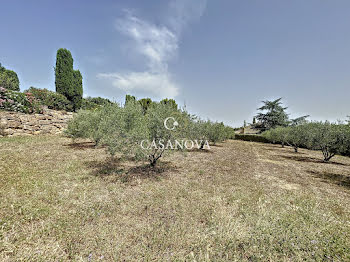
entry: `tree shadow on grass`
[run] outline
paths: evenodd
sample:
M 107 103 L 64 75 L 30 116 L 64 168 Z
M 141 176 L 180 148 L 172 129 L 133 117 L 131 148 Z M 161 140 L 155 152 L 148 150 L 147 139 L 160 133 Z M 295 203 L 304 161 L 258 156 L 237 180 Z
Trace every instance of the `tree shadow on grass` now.
M 267 151 L 276 152 L 282 152 L 291 153 L 291 152 L 295 154 L 301 155 L 305 155 L 307 153 L 301 152 L 300 151 L 296 153 L 294 152 L 294 148 L 287 146 L 283 147 L 279 146 L 264 146 L 261 148 Z
M 96 148 L 96 146 L 94 142 L 80 142 L 78 143 L 72 143 L 64 145 L 63 146 L 78 150 L 82 150 Z
M 349 175 L 337 174 L 326 172 L 318 172 L 310 170 L 309 169 L 308 173 L 317 178 L 321 178 L 323 182 L 330 183 L 345 187 L 349 189 L 350 189 L 350 173 Z
M 208 149 L 200 149 L 195 148 L 187 150 L 187 152 L 192 153 L 206 153 L 213 154 L 214 152 Z
M 210 144 L 210 147 L 219 147 L 219 148 L 224 146 L 221 144 Z
M 155 167 L 152 167 L 148 164 L 141 164 L 137 163 L 130 166 L 131 161 L 125 161 L 121 159 L 109 158 L 103 161 L 91 161 L 85 162 L 86 166 L 92 169 L 91 175 L 103 178 L 106 177 L 111 177 L 115 178 L 115 181 L 120 181 L 124 183 L 131 182 L 137 180 L 143 180 L 147 179 L 152 180 L 159 180 L 165 177 L 171 173 L 177 171 L 177 168 L 170 162 L 163 161 L 159 161 Z
M 299 155 L 295 155 L 293 156 L 287 155 L 289 156 L 283 156 L 281 155 L 278 157 L 283 158 L 289 160 L 301 162 L 318 163 L 326 164 L 331 165 L 337 165 L 344 166 L 348 166 L 347 164 L 336 162 L 331 161 L 329 162 L 324 162 L 322 159 L 310 157 L 300 156 L 299 154 L 301 153 L 295 153 Z

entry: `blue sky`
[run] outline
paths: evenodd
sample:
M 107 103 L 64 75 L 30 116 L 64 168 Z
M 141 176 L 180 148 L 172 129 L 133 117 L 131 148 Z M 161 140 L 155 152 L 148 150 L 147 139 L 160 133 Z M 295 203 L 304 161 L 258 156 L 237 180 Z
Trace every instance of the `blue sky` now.
M 22 90 L 32 86 L 54 90 L 54 74 L 55 56 L 58 48 L 68 48 L 72 52 L 76 69 L 80 69 L 83 75 L 85 95 L 106 97 L 122 102 L 126 93 L 158 100 L 165 97 L 174 97 L 180 105 L 185 104 L 190 112 L 235 126 L 241 125 L 244 120 L 251 121 L 261 100 L 282 97 L 292 117 L 309 113 L 314 120 L 330 120 L 345 119 L 350 113 L 350 1 L 344 0 L 307 0 L 283 1 L 279 0 L 249 1 L 219 0 L 197 0 L 107 1 L 78 0 L 72 1 L 38 0 L 34 1 L 14 0 L 1 3 L 1 14 L 0 63 L 18 73 Z

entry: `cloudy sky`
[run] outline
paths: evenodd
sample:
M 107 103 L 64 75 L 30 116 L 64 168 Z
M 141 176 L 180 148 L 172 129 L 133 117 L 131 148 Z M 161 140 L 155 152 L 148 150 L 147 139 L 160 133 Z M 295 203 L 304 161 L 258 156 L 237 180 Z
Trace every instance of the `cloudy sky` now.
M 132 94 L 139 98 L 148 97 L 157 100 L 167 97 L 176 99 L 180 105 L 185 105 L 190 112 L 235 126 L 241 125 L 244 120 L 251 121 L 261 100 L 282 97 L 292 117 L 308 113 L 315 120 L 330 120 L 345 119 L 350 113 L 350 0 L 297 0 L 291 1 L 269 0 L 219 0 L 151 0 L 147 1 L 127 0 L 106 0 L 102 1 L 82 0 L 39 0 L 33 1 L 18 0 L 1 3 L 0 63 L 18 73 L 22 90 L 32 86 L 54 90 L 54 69 L 56 50 L 62 47 L 71 49 L 76 67 L 83 73 L 85 95 L 106 97 L 122 103 L 126 94 Z

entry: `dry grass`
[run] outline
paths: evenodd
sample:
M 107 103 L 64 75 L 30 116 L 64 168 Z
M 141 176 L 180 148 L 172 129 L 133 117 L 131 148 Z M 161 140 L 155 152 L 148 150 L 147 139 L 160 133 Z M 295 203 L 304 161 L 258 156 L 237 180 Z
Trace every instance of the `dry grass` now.
M 350 187 L 350 159 L 336 156 L 333 163 L 326 164 L 319 161 L 322 153 L 304 150 L 296 155 L 290 147 L 283 149 L 277 146 L 239 141 L 230 141 L 207 152 L 196 151 L 183 154 L 174 154 L 164 159 L 156 171 L 140 165 L 136 167 L 131 161 L 109 160 L 102 148 L 94 148 L 91 143 L 85 142 L 75 145 L 67 138 L 48 136 L 34 137 L 0 138 L 0 261 L 230 261 L 350 261 L 350 225 L 349 221 Z

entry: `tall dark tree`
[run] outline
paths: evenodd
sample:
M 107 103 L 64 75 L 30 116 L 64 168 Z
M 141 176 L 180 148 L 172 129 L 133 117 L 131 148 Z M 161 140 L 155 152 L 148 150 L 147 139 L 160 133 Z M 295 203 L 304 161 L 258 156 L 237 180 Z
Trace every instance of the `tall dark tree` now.
M 136 102 L 136 97 L 131 95 L 126 95 L 125 100 L 125 105 L 130 102 Z
M 55 78 L 56 92 L 66 96 L 69 101 L 71 101 L 74 110 L 81 108 L 81 103 L 83 91 L 82 82 L 82 78 L 81 74 L 79 70 L 74 71 L 73 66 L 73 59 L 70 51 L 62 48 L 57 50 L 55 73 Z
M 179 109 L 178 108 L 178 106 L 175 100 L 173 99 L 169 99 L 167 98 L 162 100 L 161 99 L 160 103 L 163 104 L 167 105 L 171 107 L 175 110 Z
M 287 107 L 283 107 L 281 100 L 283 98 L 280 98 L 273 101 L 263 101 L 264 105 L 257 110 L 261 111 L 261 112 L 257 114 L 256 118 L 260 123 L 262 130 L 266 130 L 280 126 L 287 126 L 288 124 L 288 115 L 286 112 Z
M 73 107 L 74 111 L 81 108 L 83 95 L 83 89 L 82 76 L 79 70 L 75 70 L 73 73 L 73 86 L 74 94 L 72 100 Z
M 149 98 L 144 98 L 137 101 L 140 103 L 143 110 L 143 112 L 145 115 L 148 109 L 152 104 L 152 100 Z

